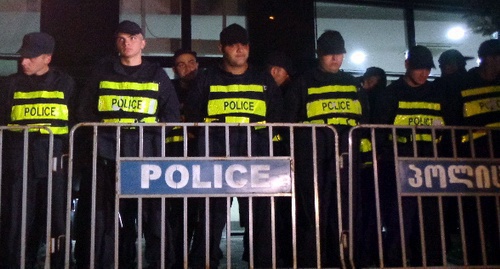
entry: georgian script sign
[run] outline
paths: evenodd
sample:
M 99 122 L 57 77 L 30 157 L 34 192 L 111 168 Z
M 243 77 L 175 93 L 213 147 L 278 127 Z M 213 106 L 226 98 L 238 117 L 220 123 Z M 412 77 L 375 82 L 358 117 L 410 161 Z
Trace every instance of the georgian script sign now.
M 500 160 L 482 161 L 438 161 L 421 160 L 414 158 L 400 158 L 397 163 L 399 170 L 398 180 L 401 184 L 401 193 L 487 193 L 498 194 L 500 191 Z
M 261 157 L 259 158 L 220 158 L 192 160 L 170 158 L 123 158 L 118 162 L 119 168 L 119 194 L 132 195 L 195 194 L 241 194 L 245 195 L 256 194 L 267 194 L 272 195 L 276 194 L 291 193 L 291 159 L 281 157 Z

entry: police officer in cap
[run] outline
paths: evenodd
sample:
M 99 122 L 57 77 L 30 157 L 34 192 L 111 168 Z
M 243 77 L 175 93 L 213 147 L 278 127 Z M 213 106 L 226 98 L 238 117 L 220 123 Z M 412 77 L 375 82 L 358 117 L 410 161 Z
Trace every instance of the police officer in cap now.
M 381 206 L 383 218 L 387 231 L 386 242 L 384 242 L 384 253 L 388 266 L 405 266 L 402 256 L 402 247 L 407 248 L 407 257 L 413 266 L 420 266 L 422 254 L 418 240 L 418 225 L 417 202 L 414 197 L 403 197 L 402 201 L 405 236 L 406 242 L 401 246 L 396 189 L 396 178 L 394 164 L 393 139 L 397 140 L 397 156 L 434 156 L 433 145 L 438 139 L 432 136 L 430 130 L 422 130 L 413 135 L 410 130 L 397 130 L 397 136 L 393 137 L 390 131 L 383 135 L 379 135 L 377 152 L 384 154 L 379 157 L 380 184 L 381 194 Z M 387 87 L 386 94 L 380 96 L 377 102 L 374 113 L 374 123 L 407 126 L 423 125 L 430 126 L 444 126 L 446 117 L 442 107 L 442 99 L 434 84 L 427 80 L 434 65 L 431 51 L 426 47 L 418 45 L 410 48 L 405 61 L 406 72 L 404 76 L 397 80 Z M 439 265 L 441 250 L 439 232 L 439 224 L 435 218 L 425 218 L 425 229 L 427 257 L 427 265 Z M 424 210 L 426 216 L 438 215 L 436 200 L 432 197 L 427 197 L 422 199 Z M 413 148 L 413 141 L 416 141 L 417 148 Z
M 35 267 L 38 252 L 41 242 L 46 242 L 44 227 L 47 223 L 47 200 L 48 184 L 52 183 L 50 240 L 54 249 L 51 256 L 51 268 L 64 268 L 66 201 L 67 185 L 64 171 L 61 167 L 63 153 L 67 152 L 68 133 L 73 121 L 74 103 L 74 81 L 70 76 L 50 65 L 55 45 L 55 39 L 47 33 L 36 32 L 25 35 L 19 52 L 21 72 L 12 75 L 7 78 L 6 90 L 1 100 L 1 124 L 13 127 L 5 132 L 4 150 L 3 169 L 4 180 L 2 184 L 2 194 L 7 194 L 9 207 L 2 207 L 2 249 L 7 251 L 1 258 L 5 268 Z M 15 126 L 42 126 L 46 128 L 29 128 L 29 135 Z M 25 237 L 22 237 L 22 220 L 24 216 L 26 221 Z M 21 260 L 22 254 L 21 244 L 26 245 L 25 260 Z M 48 168 L 51 160 L 53 165 L 51 183 Z M 50 135 L 54 136 L 53 147 L 50 148 Z M 24 150 L 26 150 L 28 164 L 24 163 Z M 27 148 L 23 147 L 26 134 L 28 138 Z M 27 197 L 26 204 L 23 204 L 23 194 Z M 22 186 L 27 183 L 26 194 Z M 54 159 L 49 160 L 49 151 Z M 23 217 L 23 207 L 27 211 Z M 27 177 L 22 176 L 27 172 Z
M 340 266 L 339 239 L 339 216 L 337 196 L 336 166 L 337 156 L 335 149 L 335 134 L 328 128 L 317 128 L 315 144 L 312 144 L 312 134 L 311 129 L 301 129 L 297 133 L 295 138 L 296 144 L 295 148 L 302 149 L 295 153 L 296 164 L 297 216 L 297 245 L 302 246 L 298 250 L 298 267 L 325 267 Z M 314 124 L 327 124 L 332 126 L 338 131 L 340 138 L 341 152 L 347 152 L 348 131 L 352 127 L 362 122 L 366 122 L 365 109 L 362 103 L 366 102 L 365 98 L 361 97 L 357 80 L 351 75 L 340 70 L 346 52 L 344 39 L 338 31 L 327 30 L 317 39 L 318 66 L 306 72 L 294 81 L 285 99 L 288 109 L 285 121 Z M 321 251 L 316 250 L 314 196 L 315 191 L 319 192 L 320 244 Z M 341 187 L 343 201 L 342 212 L 346 217 L 348 196 L 347 189 L 347 164 L 340 176 L 343 183 Z M 313 187 L 314 170 L 313 151 L 317 151 L 316 161 L 317 169 L 317 191 Z M 320 257 L 320 264 L 317 263 L 318 252 Z
M 248 63 L 250 48 L 248 33 L 246 29 L 237 24 L 232 24 L 221 30 L 219 49 L 222 54 L 222 60 L 215 65 L 210 67 L 198 76 L 196 86 L 191 92 L 187 106 L 187 118 L 188 122 L 225 123 L 254 123 L 279 122 L 282 114 L 282 97 L 273 79 L 269 74 L 258 69 Z M 248 156 L 248 144 L 251 138 L 251 156 L 269 156 L 269 145 L 267 128 L 253 129 L 249 138 L 246 127 L 230 127 L 229 132 L 229 141 L 226 141 L 224 127 L 211 127 L 208 134 L 202 129 L 199 136 L 200 145 L 199 150 L 200 156 L 226 156 L 228 150 L 230 156 Z M 253 261 L 255 267 L 272 267 L 270 198 L 264 197 L 253 197 L 253 215 L 254 225 L 252 242 L 255 256 Z M 227 215 L 226 198 L 210 198 L 210 258 L 210 268 L 217 268 L 221 257 L 219 247 Z M 195 234 L 190 260 L 190 266 L 205 268 L 205 234 L 203 230 L 198 230 Z M 244 242 L 245 251 L 242 258 L 248 261 L 249 237 L 248 223 L 249 207 L 247 198 L 238 198 L 240 210 L 240 225 L 245 227 Z M 235 103 L 238 102 L 254 103 L 252 110 L 245 106 L 236 106 L 232 109 L 225 109 L 224 103 Z M 209 135 L 209 152 L 205 152 L 205 135 Z M 228 142 L 229 149 L 225 149 Z
M 81 102 L 78 111 L 79 121 L 118 124 L 173 122 L 180 122 L 179 104 L 174 88 L 168 76 L 160 65 L 149 62 L 142 57 L 142 52 L 146 45 L 145 36 L 140 26 L 134 22 L 126 20 L 119 24 L 115 33 L 115 44 L 118 54 L 107 57 L 100 61 L 93 71 L 80 97 Z M 90 178 L 82 181 L 80 216 L 82 220 L 75 251 L 78 266 L 84 268 L 89 267 L 90 245 L 90 226 L 95 225 L 96 234 L 95 243 L 95 268 L 108 268 L 114 265 L 115 228 L 115 219 L 118 215 L 120 221 L 119 230 L 119 268 L 135 267 L 135 260 L 137 255 L 136 242 L 143 235 L 136 235 L 137 199 L 120 199 L 119 212 L 115 212 L 116 160 L 118 153 L 122 157 L 147 157 L 162 156 L 161 127 L 146 127 L 141 129 L 137 127 L 121 127 L 119 141 L 116 132 L 117 128 L 99 128 L 97 138 L 96 185 L 92 186 Z M 161 242 L 162 234 L 161 203 L 160 199 L 143 199 L 142 214 L 147 262 L 151 268 L 160 267 L 163 262 L 167 268 L 173 264 L 170 228 L 168 216 L 165 220 L 167 242 Z M 90 223 L 90 197 L 93 186 L 96 191 L 96 223 Z M 161 260 L 161 243 L 165 243 L 165 260 Z M 120 152 L 115 152 L 120 141 Z

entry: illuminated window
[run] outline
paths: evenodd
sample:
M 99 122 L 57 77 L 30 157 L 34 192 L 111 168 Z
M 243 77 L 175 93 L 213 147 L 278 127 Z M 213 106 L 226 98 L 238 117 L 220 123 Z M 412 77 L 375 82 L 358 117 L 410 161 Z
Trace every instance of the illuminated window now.
M 405 71 L 404 64 L 404 54 L 406 50 L 404 18 L 403 9 L 377 7 L 316 2 L 316 26 L 317 28 L 316 39 L 326 30 L 336 30 L 340 32 L 345 40 L 346 54 L 342 65 L 342 69 L 349 72 L 361 74 L 370 66 L 376 66 L 381 68 L 390 73 L 402 73 Z
M 462 13 L 457 13 L 437 11 L 429 11 L 417 10 L 414 12 L 415 22 L 415 39 L 417 44 L 426 46 L 430 49 L 433 55 L 436 68 L 431 70 L 431 75 L 440 76 L 440 72 L 438 60 L 441 53 L 449 49 L 455 49 L 459 51 L 465 56 L 475 57 L 477 59 L 477 51 L 481 42 L 491 38 L 474 33 L 467 25 Z M 466 68 L 469 69 L 478 65 L 476 60 L 471 60 L 467 62 Z
M 13 58 L 14 54 L 18 51 L 22 43 L 22 39 L 24 35 L 31 32 L 35 32 L 40 30 L 40 18 L 41 0 L 22 1 L 14 0 L 4 0 L 0 2 L 0 25 L 2 25 L 2 44 L 0 47 L 0 76 L 5 76 L 17 72 L 17 61 Z

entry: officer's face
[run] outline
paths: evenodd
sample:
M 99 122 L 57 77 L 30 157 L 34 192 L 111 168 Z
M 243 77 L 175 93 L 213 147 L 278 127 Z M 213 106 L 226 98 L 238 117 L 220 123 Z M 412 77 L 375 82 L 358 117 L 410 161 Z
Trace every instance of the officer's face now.
M 247 65 L 247 61 L 249 56 L 249 44 L 235 43 L 236 44 L 222 46 L 220 47 L 223 54 L 223 57 L 226 64 L 232 67 L 243 67 Z
M 405 80 L 408 84 L 409 86 L 413 87 L 417 87 L 422 85 L 426 83 L 427 79 L 429 76 L 431 69 L 408 69 L 405 76 Z
M 125 33 L 118 33 L 116 37 L 116 46 L 121 58 L 132 58 L 140 56 L 146 44 L 146 42 L 141 34 L 132 35 Z
M 175 72 L 178 77 L 182 79 L 189 80 L 194 78 L 198 69 L 198 63 L 193 55 L 189 53 L 185 53 L 178 56 L 175 60 L 174 72 Z
M 51 60 L 51 55 L 49 54 L 43 54 L 36 57 L 30 58 L 21 58 L 21 64 L 23 71 L 24 74 L 29 75 L 35 75 L 39 76 L 44 74 L 49 70 L 49 66 L 48 66 Z
M 324 55 L 319 55 L 319 64 L 321 69 L 326 72 L 331 73 L 336 73 L 339 71 L 344 59 L 344 54 L 328 54 Z

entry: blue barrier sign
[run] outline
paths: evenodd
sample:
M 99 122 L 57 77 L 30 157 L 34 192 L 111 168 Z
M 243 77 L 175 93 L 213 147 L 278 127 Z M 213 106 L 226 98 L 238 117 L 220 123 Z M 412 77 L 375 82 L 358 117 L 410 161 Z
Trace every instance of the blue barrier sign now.
M 487 193 L 499 194 L 500 190 L 500 160 L 482 161 L 437 161 L 421 160 L 413 158 L 400 158 L 398 161 L 399 175 L 398 179 L 401 184 L 401 189 L 402 193 Z
M 232 158 L 219 159 L 181 160 L 171 158 L 157 159 L 159 158 L 144 159 L 126 158 L 119 160 L 119 173 L 120 187 L 118 193 L 128 195 L 151 195 L 174 194 L 267 194 L 271 195 L 276 194 L 291 193 L 291 162 L 289 158 L 277 157 L 261 158 L 256 159 Z

